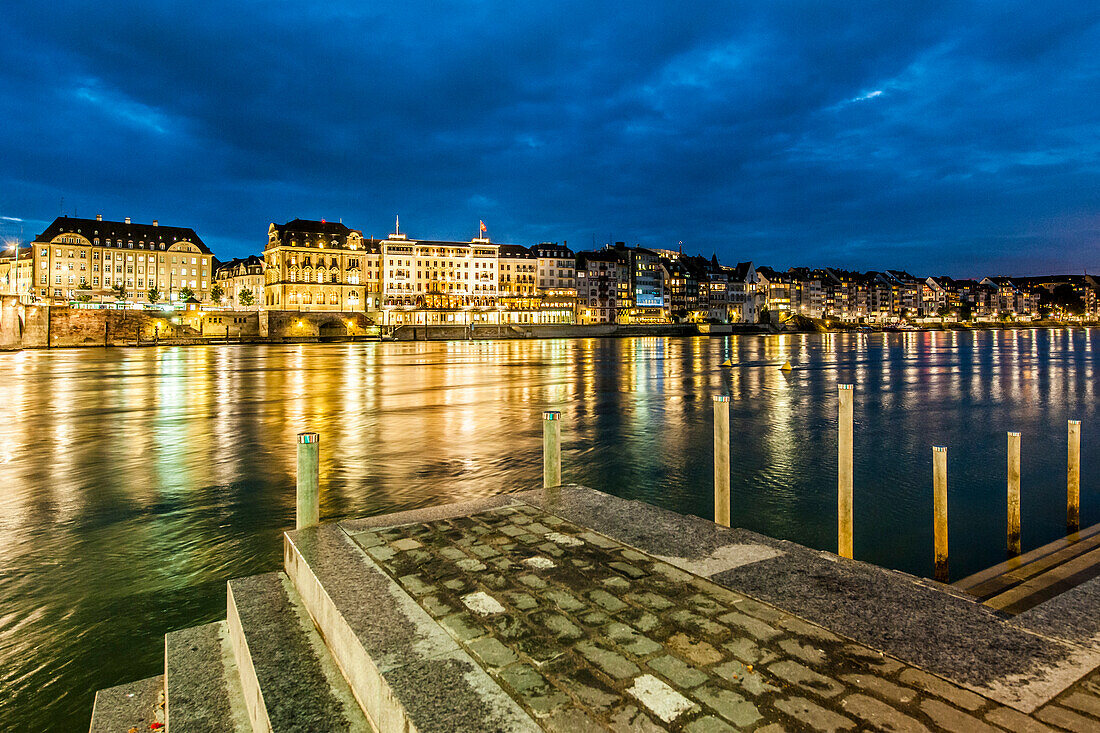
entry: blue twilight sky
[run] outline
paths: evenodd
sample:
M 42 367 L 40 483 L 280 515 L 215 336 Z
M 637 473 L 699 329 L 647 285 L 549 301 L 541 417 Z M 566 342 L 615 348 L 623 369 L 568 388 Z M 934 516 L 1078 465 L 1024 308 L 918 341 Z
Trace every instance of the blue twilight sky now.
M 371 236 L 389 233 L 396 213 L 412 237 L 469 239 L 483 218 L 495 240 L 525 244 L 563 239 L 576 249 L 615 239 L 657 246 L 781 267 L 826 265 L 964 275 L 1100 271 L 1100 2 L 1075 2 L 646 2 L 322 2 L 89 2 L 6 0 L 0 7 L 0 233 L 37 234 L 62 208 L 67 212 L 194 227 L 223 259 L 261 250 L 268 223 L 297 217 L 339 219 Z

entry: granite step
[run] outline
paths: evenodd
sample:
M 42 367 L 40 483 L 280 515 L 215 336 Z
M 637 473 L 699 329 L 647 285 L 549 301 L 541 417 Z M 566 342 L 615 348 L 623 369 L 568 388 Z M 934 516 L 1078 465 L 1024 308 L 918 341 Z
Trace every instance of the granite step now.
M 537 731 L 540 727 L 457 643 L 423 608 L 382 570 L 336 525 L 322 525 L 284 534 L 285 569 L 348 680 L 357 700 L 380 732 L 418 730 Z
M 245 704 L 252 731 L 277 733 L 299 731 L 365 732 L 372 730 L 321 637 L 285 574 L 269 573 L 228 581 L 227 621 L 229 636 L 239 674 Z
M 164 689 L 164 675 L 157 676 L 97 691 L 95 698 L 89 733 L 113 733 L 129 731 L 134 728 L 140 731 L 148 731 L 158 723 L 164 724 L 164 715 L 161 707 Z
M 235 731 L 241 733 L 251 730 L 238 671 L 228 633 L 227 623 L 223 621 L 167 633 L 165 637 L 165 698 L 164 715 L 166 727 L 174 733 L 207 733 L 211 731 Z

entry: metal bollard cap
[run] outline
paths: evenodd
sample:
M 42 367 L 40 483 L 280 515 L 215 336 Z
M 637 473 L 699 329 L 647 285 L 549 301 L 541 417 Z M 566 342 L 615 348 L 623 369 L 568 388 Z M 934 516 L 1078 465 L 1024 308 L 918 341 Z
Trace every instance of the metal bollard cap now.
M 543 419 L 547 421 L 557 421 L 561 419 L 561 411 L 543 411 Z
M 297 442 L 300 444 L 304 444 L 319 443 L 319 433 L 313 432 L 304 432 L 297 435 Z

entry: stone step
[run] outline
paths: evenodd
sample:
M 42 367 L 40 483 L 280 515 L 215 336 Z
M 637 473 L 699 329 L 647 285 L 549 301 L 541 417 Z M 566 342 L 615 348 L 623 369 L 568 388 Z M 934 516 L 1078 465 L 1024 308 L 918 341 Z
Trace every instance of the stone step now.
M 293 731 L 367 732 L 371 728 L 286 575 L 282 573 L 269 573 L 228 581 L 227 620 L 229 635 L 243 691 L 244 700 L 252 730 L 259 733 Z
M 455 641 L 425 610 L 381 569 L 337 525 L 322 525 L 284 534 L 285 568 L 372 723 L 380 732 L 418 730 L 534 731 L 541 728 Z
M 223 621 L 167 633 L 165 637 L 165 723 L 175 733 L 206 733 L 210 731 L 235 731 L 242 733 L 251 730 L 238 671 L 228 633 L 227 623 Z
M 135 728 L 140 731 L 150 731 L 152 726 L 165 723 L 161 705 L 164 689 L 164 675 L 157 676 L 97 691 L 95 698 L 89 733 L 110 733 L 125 732 Z

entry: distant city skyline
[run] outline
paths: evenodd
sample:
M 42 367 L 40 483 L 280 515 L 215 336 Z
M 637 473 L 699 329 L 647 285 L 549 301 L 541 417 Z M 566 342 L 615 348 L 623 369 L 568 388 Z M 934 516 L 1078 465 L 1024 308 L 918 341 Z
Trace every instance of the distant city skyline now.
M 641 3 L 617 10 L 575 3 L 533 7 L 488 3 L 466 8 L 425 3 L 374 9 L 357 4 L 255 9 L 123 2 L 99 6 L 14 2 L 0 10 L 0 104 L 7 134 L 0 140 L 0 219 L 4 233 L 21 223 L 26 242 L 62 213 L 192 226 L 223 260 L 262 250 L 267 224 L 294 218 L 341 220 L 371 236 L 386 236 L 397 213 L 413 236 L 440 239 L 473 238 L 482 219 L 495 242 L 567 241 L 577 251 L 618 241 L 753 262 L 784 270 L 795 265 L 969 276 L 1100 272 L 1100 64 L 1100 8 L 1091 3 L 961 5 L 947 2 L 901 7 L 816 4 Z

